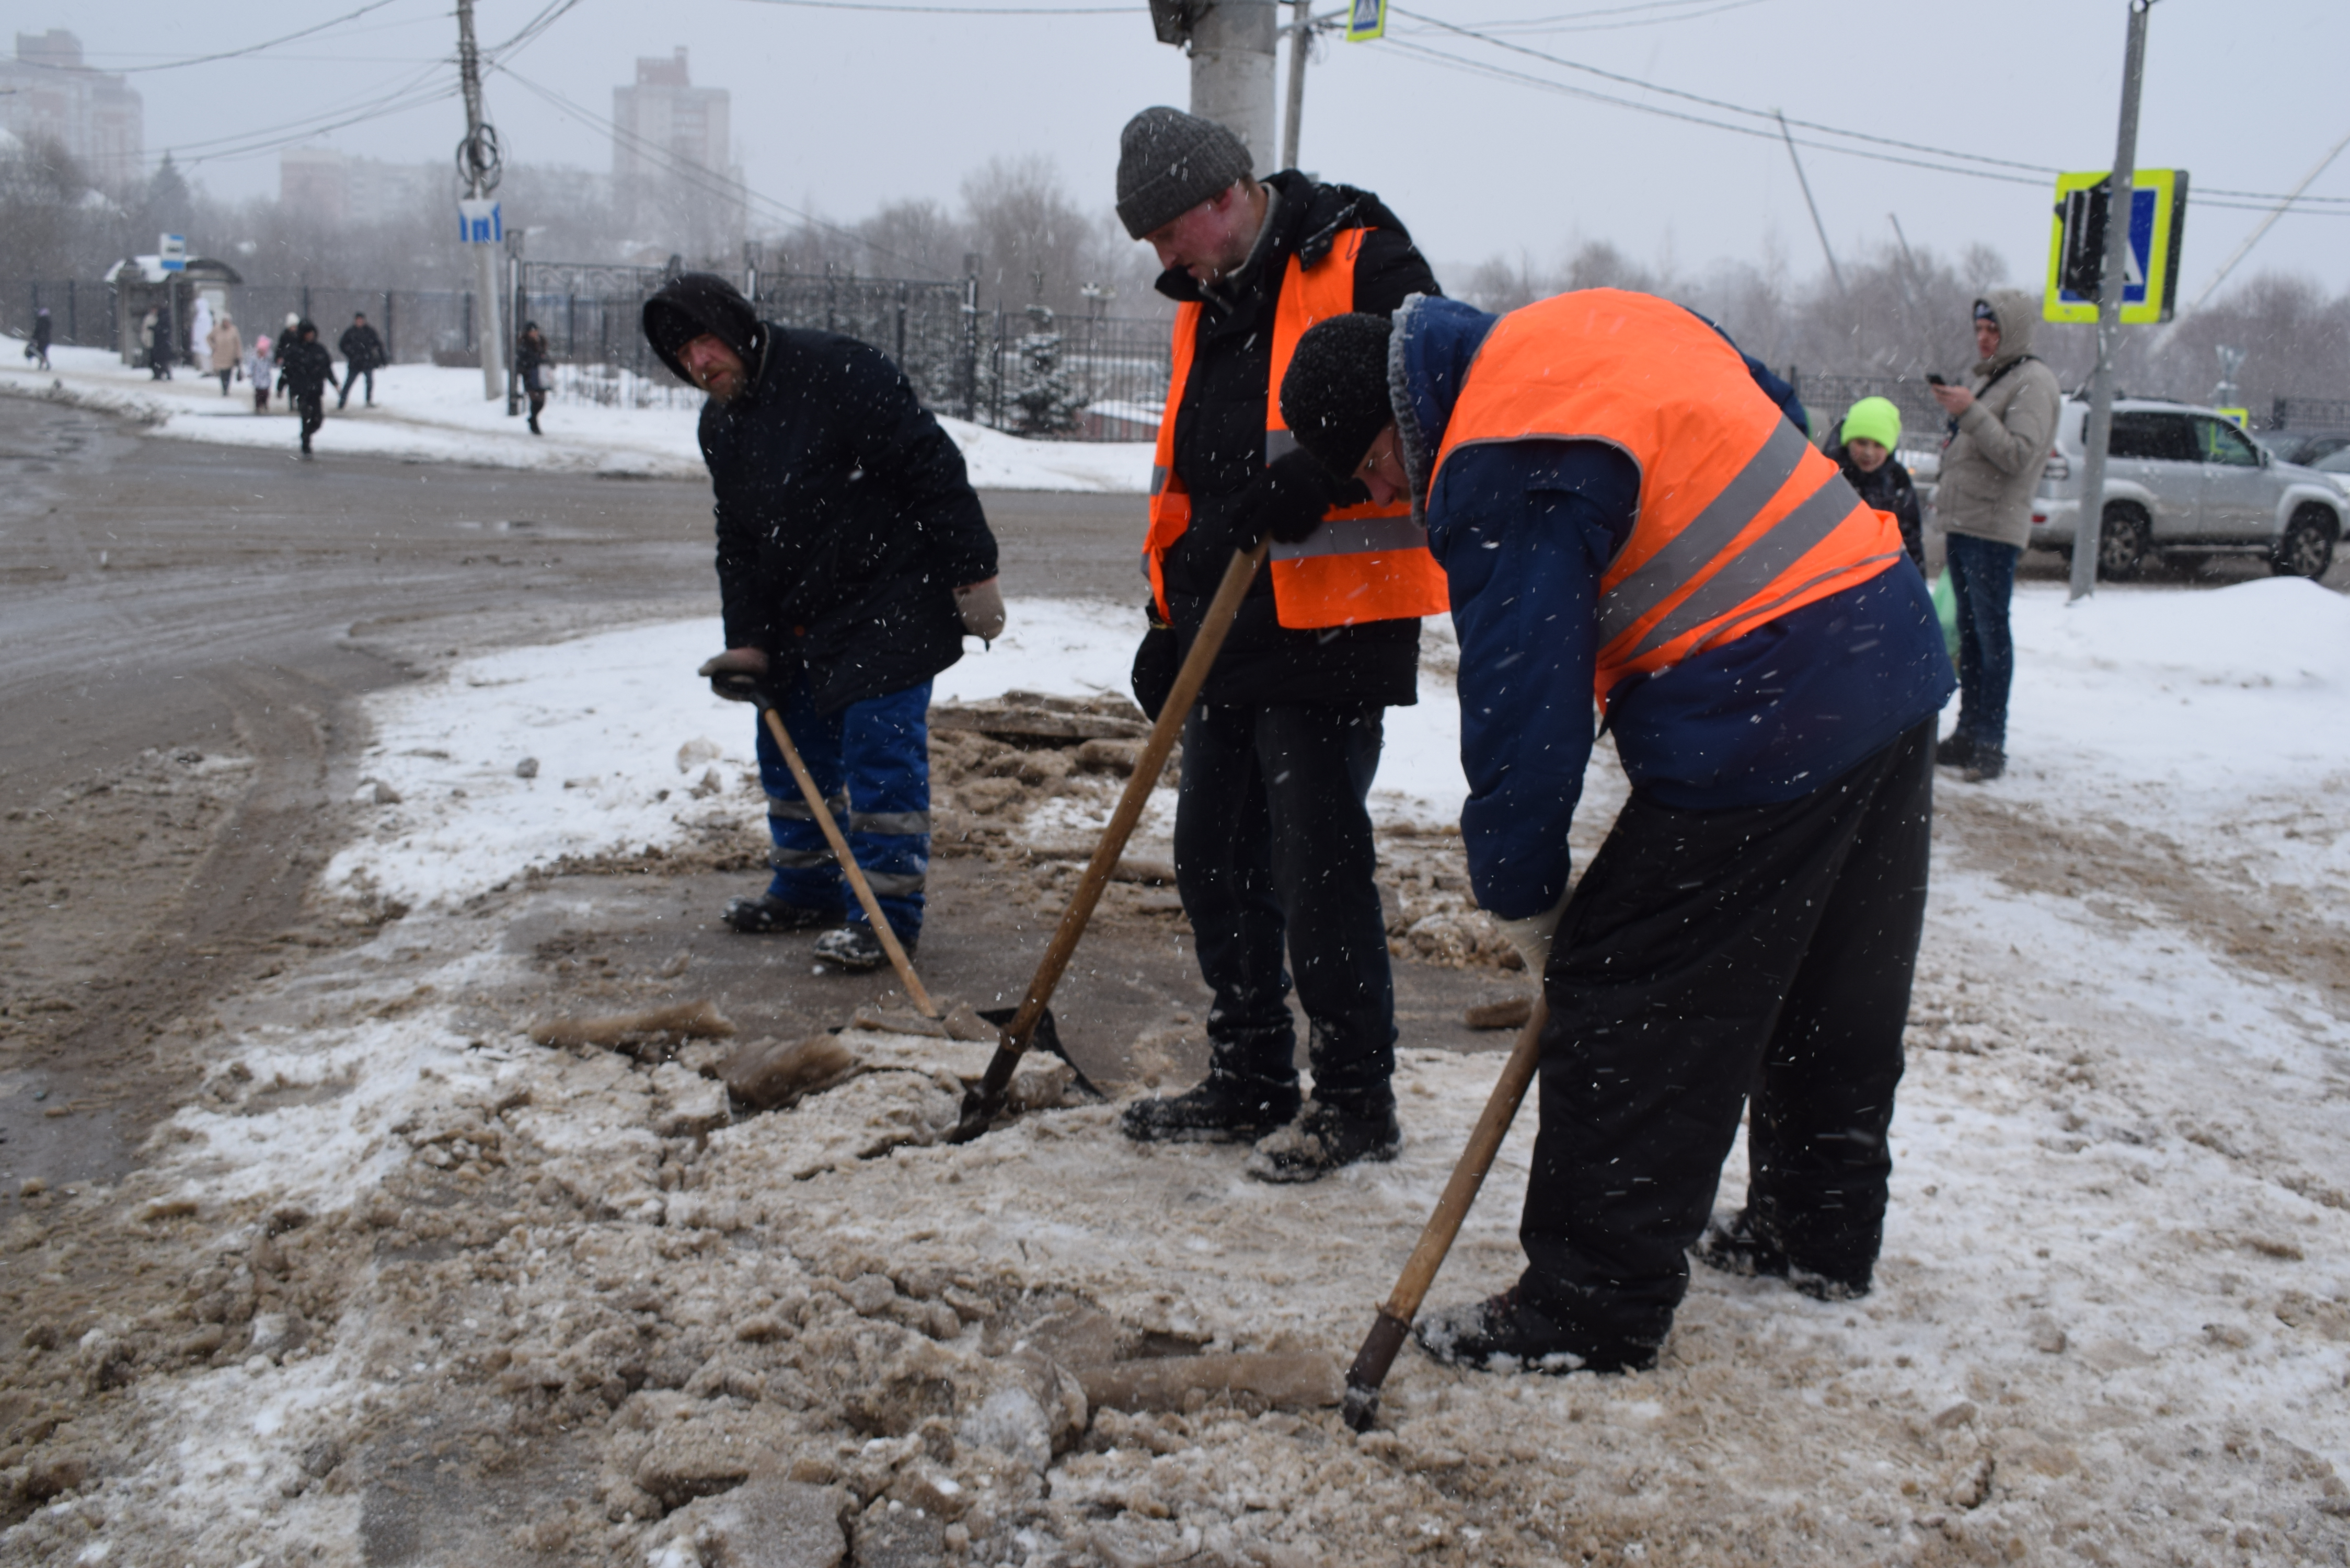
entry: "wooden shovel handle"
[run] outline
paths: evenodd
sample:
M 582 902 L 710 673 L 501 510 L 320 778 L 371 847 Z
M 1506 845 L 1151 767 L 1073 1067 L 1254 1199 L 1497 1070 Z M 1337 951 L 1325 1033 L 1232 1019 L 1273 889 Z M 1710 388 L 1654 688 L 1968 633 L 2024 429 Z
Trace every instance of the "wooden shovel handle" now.
M 1235 552 L 1164 703 L 1128 783 L 1104 831 L 1013 1020 L 1006 1025 L 980 1092 L 991 1104 L 998 1100 L 1067 966 L 1136 826 L 1210 670 L 1233 623 L 1253 577 L 1271 548 L 1269 539 L 1250 551 Z
M 1463 1151 L 1388 1302 L 1379 1310 L 1373 1327 L 1348 1374 L 1347 1417 L 1362 1430 L 1376 1407 L 1377 1393 L 1477 1196 L 1539 1065 L 1542 1033 L 1547 1020 L 1546 1000 L 1538 995 Z
M 912 968 L 910 958 L 887 919 L 828 807 L 775 708 L 763 701 L 761 711 L 766 725 L 894 968 L 915 1006 L 924 1017 L 938 1018 L 938 1010 Z

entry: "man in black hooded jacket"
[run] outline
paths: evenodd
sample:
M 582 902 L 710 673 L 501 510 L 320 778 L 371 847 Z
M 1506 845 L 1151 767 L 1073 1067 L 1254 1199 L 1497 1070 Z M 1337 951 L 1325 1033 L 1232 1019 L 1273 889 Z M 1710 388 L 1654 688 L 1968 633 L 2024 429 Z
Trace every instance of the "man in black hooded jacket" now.
M 1003 626 L 995 545 L 957 449 L 884 355 L 850 337 L 761 321 L 738 290 L 712 274 L 676 277 L 643 306 L 643 331 L 671 370 L 709 394 L 698 433 L 714 488 L 719 579 L 727 651 L 701 667 L 703 676 L 757 675 L 847 834 L 851 851 L 900 940 L 910 952 L 921 930 L 929 840 L 926 712 L 932 677 L 960 659 L 966 630 L 993 638 Z M 765 895 L 731 902 L 723 918 L 738 932 L 829 928 L 814 947 L 816 958 L 845 971 L 878 969 L 887 957 L 864 912 L 850 896 L 813 815 L 762 724 L 757 741 L 768 805 L 774 876 Z
M 1186 726 L 1174 846 L 1179 888 L 1211 991 L 1209 1077 L 1192 1090 L 1129 1106 L 1121 1129 L 1136 1140 L 1259 1141 L 1247 1170 L 1261 1180 L 1304 1181 L 1356 1160 L 1392 1158 L 1401 1140 L 1391 1087 L 1396 1034 L 1392 983 L 1367 797 L 1378 763 L 1385 707 L 1415 703 L 1420 615 L 1442 610 L 1442 579 L 1420 540 L 1409 596 L 1365 595 L 1361 604 L 1409 598 L 1414 609 L 1356 618 L 1342 589 L 1312 604 L 1280 551 L 1257 575 Z M 1436 280 L 1400 222 L 1374 194 L 1287 171 L 1255 180 L 1246 147 L 1218 123 L 1160 106 L 1138 113 L 1122 132 L 1117 208 L 1128 234 L 1152 244 L 1164 269 L 1157 287 L 1179 304 L 1177 382 L 1162 418 L 1159 466 L 1148 556 L 1176 654 L 1189 649 L 1234 550 L 1306 536 L 1332 507 L 1366 500 L 1357 484 L 1341 488 L 1271 424 L 1276 363 L 1313 310 L 1391 313 L 1409 295 L 1438 293 Z M 1308 1023 L 1315 1099 L 1301 1098 L 1288 995 L 1293 975 Z M 1138 659 L 1138 696 L 1153 708 L 1157 699 Z
M 280 377 L 295 405 L 300 422 L 300 451 L 307 455 L 312 452 L 312 437 L 323 423 L 323 391 L 336 385 L 331 354 L 317 339 L 316 325 L 305 318 L 296 324 L 293 343 L 286 348 L 280 366 Z

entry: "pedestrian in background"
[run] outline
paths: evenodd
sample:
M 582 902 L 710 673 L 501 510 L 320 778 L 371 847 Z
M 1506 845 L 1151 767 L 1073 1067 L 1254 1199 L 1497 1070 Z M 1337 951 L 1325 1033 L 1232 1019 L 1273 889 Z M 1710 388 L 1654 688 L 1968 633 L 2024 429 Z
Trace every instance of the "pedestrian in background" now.
M 2062 400 L 2054 371 L 2030 352 L 2039 302 L 2024 290 L 1992 290 L 1972 306 L 1978 358 L 1967 385 L 1937 385 L 1931 390 L 1952 420 L 1938 478 L 1937 504 L 1959 618 L 1960 704 L 1955 730 L 1936 747 L 1937 763 L 1960 768 L 1971 783 L 1997 779 L 2004 772 L 2007 711 L 2014 661 L 2010 610 L 2016 565 L 2029 536 L 2032 499 L 2050 452 Z
M 1919 501 L 1910 474 L 1896 456 L 1901 431 L 1900 410 L 1887 399 L 1869 396 L 1856 402 L 1846 414 L 1825 454 L 1839 464 L 1845 478 L 1868 505 L 1896 516 L 1904 547 L 1922 574 L 1926 566 Z
M 365 405 L 372 407 L 375 371 L 386 363 L 388 358 L 382 340 L 363 313 L 356 313 L 351 326 L 341 335 L 338 346 L 345 359 L 345 373 L 338 404 L 338 410 L 347 406 L 350 391 L 363 376 L 366 383 Z
M 538 421 L 548 394 L 545 384 L 546 367 L 548 358 L 546 339 L 535 321 L 525 321 L 515 342 L 515 369 L 518 380 L 528 399 L 528 428 L 535 436 L 544 434 Z
M 146 352 L 151 379 L 170 379 L 172 353 L 169 328 L 161 307 L 151 307 L 142 319 L 140 329 L 140 345 Z
M 216 320 L 208 298 L 198 293 L 188 324 L 188 335 L 185 342 L 175 346 L 180 351 L 179 357 L 192 366 L 203 365 L 209 371 L 210 366 L 209 342 Z
M 246 362 L 245 373 L 252 389 L 256 414 L 266 414 L 276 369 L 273 340 L 268 334 L 261 334 L 255 339 Z
M 51 369 L 48 355 L 52 338 L 52 324 L 48 309 L 44 306 L 36 311 L 32 331 L 26 347 L 24 357 L 28 359 L 36 359 L 39 369 L 45 371 Z
M 209 370 L 218 376 L 223 396 L 228 395 L 231 380 L 241 372 L 244 348 L 241 332 L 231 315 L 224 312 L 211 330 L 207 344 Z
M 306 319 L 296 323 L 296 340 L 285 352 L 281 367 L 284 382 L 300 419 L 300 450 L 305 456 L 312 454 L 312 437 L 323 424 L 323 394 L 335 384 L 332 358 L 326 346 L 317 341 L 316 327 Z

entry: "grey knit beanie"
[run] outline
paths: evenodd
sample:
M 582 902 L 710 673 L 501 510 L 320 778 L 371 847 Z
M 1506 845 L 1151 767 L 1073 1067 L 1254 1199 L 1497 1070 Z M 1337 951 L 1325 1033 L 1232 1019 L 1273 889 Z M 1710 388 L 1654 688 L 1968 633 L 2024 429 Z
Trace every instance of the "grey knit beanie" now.
M 1118 214 L 1131 237 L 1139 240 L 1252 173 L 1252 160 L 1244 144 L 1225 126 L 1170 107 L 1149 107 L 1131 119 L 1121 132 L 1116 203 Z
M 1390 400 L 1388 368 L 1391 324 L 1388 317 L 1367 313 L 1351 313 L 1329 317 L 1310 327 L 1300 338 L 1279 390 L 1282 416 L 1299 445 L 1339 480 L 1350 479 L 1381 431 L 1395 419 Z

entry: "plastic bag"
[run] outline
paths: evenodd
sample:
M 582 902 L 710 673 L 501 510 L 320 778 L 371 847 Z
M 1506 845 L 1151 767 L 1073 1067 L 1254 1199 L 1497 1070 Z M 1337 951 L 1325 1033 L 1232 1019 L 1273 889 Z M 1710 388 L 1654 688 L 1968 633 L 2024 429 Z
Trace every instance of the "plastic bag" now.
M 1946 569 L 1934 581 L 1931 596 L 1946 650 L 1954 666 L 1959 662 L 1960 640 L 1955 589 L 1951 573 Z

